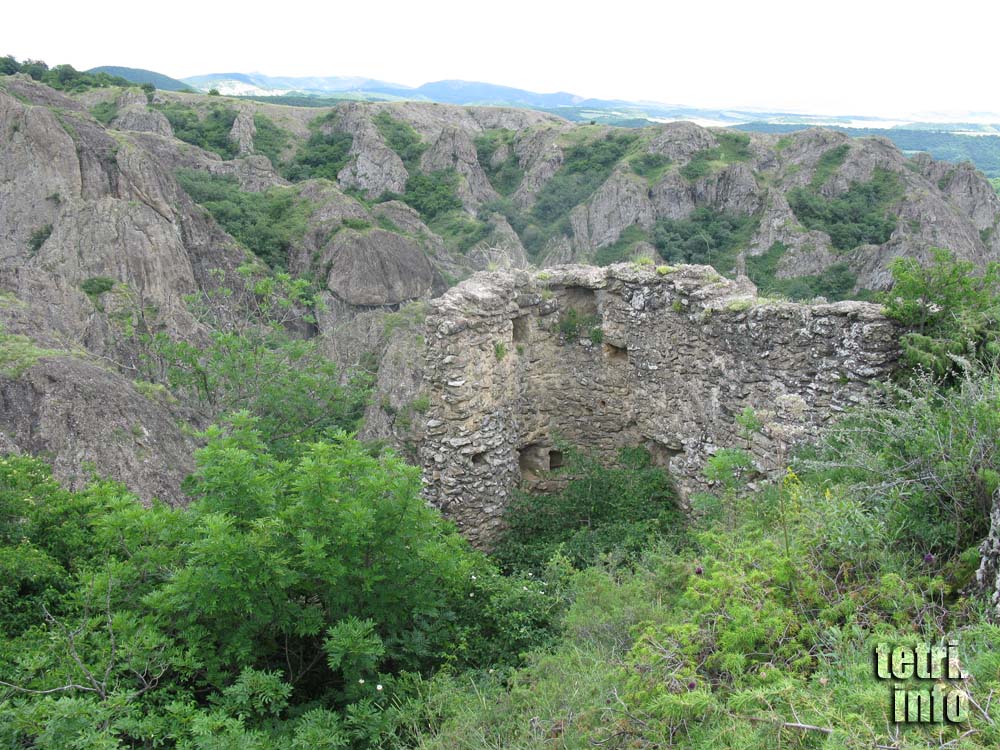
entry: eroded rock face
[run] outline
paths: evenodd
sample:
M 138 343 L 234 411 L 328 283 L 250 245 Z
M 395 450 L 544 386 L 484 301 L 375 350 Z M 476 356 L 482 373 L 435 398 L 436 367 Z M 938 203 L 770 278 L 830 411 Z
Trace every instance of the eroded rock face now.
M 393 305 L 429 295 L 444 288 L 443 282 L 418 243 L 410 238 L 380 229 L 373 229 L 361 232 L 343 228 L 329 244 L 324 261 L 328 263 L 327 286 L 339 299 L 356 306 L 378 306 Z
M 40 361 L 16 379 L 0 375 L 0 445 L 7 452 L 20 452 L 46 456 L 52 463 L 55 476 L 68 487 L 79 490 L 93 479 L 87 466 L 92 465 L 99 476 L 123 480 L 146 501 L 155 497 L 172 504 L 183 503 L 180 483 L 193 469 L 194 441 L 182 432 L 172 409 L 166 402 L 142 395 L 124 378 L 92 363 L 74 357 L 54 357 Z
M 628 264 L 602 268 L 569 265 L 534 276 L 525 272 L 478 274 L 433 302 L 428 320 L 425 383 L 430 402 L 420 454 L 429 499 L 451 517 L 474 543 L 485 547 L 501 527 L 501 516 L 515 486 L 546 486 L 543 472 L 559 462 L 557 438 L 611 459 L 621 447 L 646 446 L 656 461 L 669 469 L 685 493 L 703 486 L 704 461 L 722 447 L 748 447 L 762 472 L 779 469 L 791 446 L 808 438 L 842 410 L 864 398 L 869 381 L 886 377 L 898 358 L 896 326 L 881 315 L 877 306 L 857 301 L 815 306 L 761 302 L 749 280 L 727 281 L 706 266 L 682 266 L 665 274 Z M 764 427 L 749 446 L 739 437 L 734 419 L 746 406 L 755 409 Z M 567 311 L 573 309 L 582 323 L 567 336 Z

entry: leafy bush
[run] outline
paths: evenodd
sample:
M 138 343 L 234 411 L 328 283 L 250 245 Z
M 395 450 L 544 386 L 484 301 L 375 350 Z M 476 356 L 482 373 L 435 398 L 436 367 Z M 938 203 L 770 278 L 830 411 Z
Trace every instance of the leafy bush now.
M 797 218 L 807 229 L 825 231 L 829 236 L 835 249 L 846 251 L 863 244 L 882 244 L 888 241 L 897 225 L 897 218 L 889 212 L 892 204 L 902 196 L 902 188 L 896 174 L 877 167 L 870 182 L 864 183 L 853 183 L 845 193 L 835 198 L 828 199 L 810 189 L 796 187 L 788 193 L 789 203 Z
M 115 280 L 108 277 L 101 276 L 99 277 L 91 277 L 82 282 L 81 287 L 82 291 L 89 296 L 93 297 L 97 297 L 109 291 L 115 286 Z
M 649 241 L 650 237 L 648 232 L 638 225 L 630 225 L 623 230 L 615 242 L 597 249 L 594 256 L 594 263 L 599 266 L 604 266 L 626 260 L 640 242 Z
M 638 136 L 634 133 L 609 133 L 606 137 L 592 142 L 573 146 L 565 150 L 562 166 L 540 190 L 531 213 L 534 218 L 544 226 L 551 226 L 567 215 L 572 208 L 584 201 L 609 177 L 615 166 L 625 155 Z
M 478 160 L 492 186 L 503 196 L 507 196 L 515 192 L 525 175 L 520 167 L 518 157 L 514 150 L 515 131 L 503 129 L 495 130 L 486 130 L 475 138 Z M 496 151 L 502 147 L 508 148 L 508 156 L 498 164 L 494 165 L 493 161 Z
M 779 296 L 794 300 L 807 300 L 820 297 L 835 301 L 851 298 L 857 277 L 846 263 L 835 263 L 819 274 L 782 279 L 776 277 L 778 264 L 787 249 L 782 243 L 775 243 L 766 253 L 756 256 L 749 256 L 746 260 L 748 277 L 757 285 L 759 293 L 764 296 Z
M 233 159 L 237 154 L 237 145 L 228 137 L 238 113 L 233 109 L 214 103 L 202 117 L 197 110 L 178 101 L 151 105 L 162 112 L 170 123 L 175 137 L 205 150 L 214 152 L 224 159 Z
M 850 145 L 845 143 L 824 152 L 818 161 L 810 186 L 814 191 L 819 190 L 840 167 L 845 161 L 850 149 Z
M 421 173 L 413 174 L 407 181 L 405 191 L 401 197 L 403 201 L 419 212 L 424 221 L 428 222 L 445 213 L 462 209 L 462 204 L 457 194 L 459 175 L 452 170 L 443 170 L 425 174 Z
M 965 372 L 953 388 L 942 391 L 928 374 L 917 377 L 912 383 L 893 387 L 889 404 L 870 406 L 859 411 L 834 430 L 807 466 L 821 472 L 821 478 L 851 488 L 856 499 L 885 521 L 887 535 L 899 547 L 909 549 L 916 558 L 928 552 L 957 556 L 986 536 L 993 496 L 1000 486 L 1000 374 L 994 371 L 982 373 Z
M 310 312 L 317 304 L 306 281 L 283 274 L 265 275 L 260 267 L 246 266 L 240 269 L 242 292 L 226 287 L 200 293 L 200 297 L 189 300 L 192 311 L 202 321 L 215 325 L 207 341 L 168 336 L 162 332 L 152 335 L 139 333 L 137 342 L 143 347 L 147 380 L 166 383 L 179 398 L 198 406 L 214 420 L 223 420 L 235 412 L 246 411 L 255 416 L 257 428 L 275 455 L 291 454 L 299 442 L 318 439 L 329 430 L 356 430 L 367 401 L 370 376 L 359 372 L 343 385 L 337 366 L 324 355 L 316 338 L 303 339 L 293 336 L 288 329 L 315 322 Z M 230 317 L 219 320 L 220 307 Z
M 708 208 L 698 208 L 688 218 L 679 220 L 661 219 L 655 224 L 652 234 L 652 242 L 664 259 L 671 263 L 700 263 L 713 265 L 720 273 L 731 274 L 738 250 L 745 247 L 759 224 L 759 217 L 718 212 Z
M 338 116 L 336 111 L 310 121 L 311 136 L 299 149 L 292 160 L 282 169 L 283 176 L 292 181 L 320 178 L 336 181 L 338 173 L 348 164 L 350 150 L 353 144 L 353 135 L 332 129 Z
M 12 747 L 321 748 L 375 748 L 389 743 L 398 719 L 393 706 L 409 696 L 414 679 L 447 661 L 459 665 L 541 645 L 551 626 L 552 602 L 537 582 L 503 578 L 421 499 L 419 471 L 390 456 L 373 457 L 363 445 L 341 433 L 320 442 L 301 443 L 284 461 L 271 454 L 251 418 L 239 417 L 229 430 L 210 429 L 188 489 L 195 501 L 187 509 L 145 508 L 120 486 L 101 482 L 78 494 L 62 490 L 37 458 L 0 457 L 0 667 L 4 692 L 0 707 L 0 741 Z
M 709 174 L 716 168 L 737 162 L 749 160 L 752 156 L 749 148 L 750 140 L 746 134 L 734 131 L 714 132 L 718 146 L 697 152 L 691 158 L 680 170 L 680 174 L 688 180 L 693 181 Z
M 253 145 L 256 152 L 267 156 L 274 166 L 279 166 L 281 154 L 289 143 L 290 137 L 288 132 L 279 127 L 268 117 L 262 114 L 254 114 L 254 123 L 256 133 L 253 139 Z
M 664 173 L 670 166 L 672 162 L 669 158 L 661 154 L 655 153 L 644 153 L 632 158 L 629 163 L 632 169 L 635 173 L 647 179 L 650 184 L 655 183 Z
M 90 112 L 94 118 L 106 126 L 110 124 L 113 119 L 118 115 L 118 107 L 115 100 L 98 102 L 90 108 Z
M 911 328 L 901 339 L 905 359 L 910 366 L 923 368 L 941 377 L 947 376 L 960 368 L 963 362 L 980 362 L 991 366 L 1000 354 L 1000 335 L 997 331 L 997 323 L 1000 318 L 1000 264 L 991 263 L 980 273 L 971 261 L 959 261 L 948 250 L 932 249 L 932 262 L 925 267 L 913 258 L 896 258 L 890 266 L 894 282 L 892 290 L 881 297 L 888 316 Z
M 388 146 L 399 156 L 407 170 L 411 175 L 418 170 L 420 158 L 427 146 L 422 141 L 420 136 L 409 123 L 392 117 L 388 112 L 383 110 L 374 116 L 373 120 L 380 133 Z
M 10 377 L 17 378 L 26 370 L 34 365 L 41 357 L 58 355 L 60 352 L 39 347 L 28 337 L 20 335 L 6 333 L 0 324 L 0 374 Z
M 590 336 L 594 329 L 600 330 L 599 326 L 600 320 L 596 314 L 583 314 L 574 307 L 569 307 L 560 313 L 558 324 L 559 330 L 563 337 L 568 340 L 574 340 L 584 336 Z
M 281 269 L 287 265 L 289 248 L 306 232 L 306 219 L 311 210 L 310 203 L 299 198 L 295 189 L 275 187 L 260 193 L 241 191 L 235 177 L 211 174 L 198 170 L 181 169 L 176 173 L 179 184 L 192 199 L 204 207 L 225 230 L 272 268 Z
M 595 564 L 604 555 L 611 554 L 621 561 L 632 559 L 653 540 L 675 535 L 682 525 L 672 481 L 663 469 L 652 464 L 649 453 L 641 448 L 622 450 L 617 465 L 608 467 L 574 449 L 566 448 L 564 452 L 565 472 L 570 478 L 565 488 L 553 494 L 519 494 L 505 513 L 506 533 L 494 548 L 494 556 L 505 569 L 528 571 L 538 574 L 555 555 L 562 555 L 577 568 Z
M 29 237 L 28 246 L 32 254 L 37 253 L 52 234 L 53 228 L 52 224 L 47 224 L 34 230 Z

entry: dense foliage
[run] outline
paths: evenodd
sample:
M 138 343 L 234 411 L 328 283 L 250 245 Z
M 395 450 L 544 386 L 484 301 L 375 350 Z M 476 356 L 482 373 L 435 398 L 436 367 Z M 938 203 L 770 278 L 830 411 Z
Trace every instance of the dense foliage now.
M 487 130 L 475 138 L 478 161 L 494 189 L 502 196 L 508 196 L 516 190 L 522 181 L 524 173 L 520 167 L 519 160 L 514 148 L 515 131 L 503 129 Z M 501 148 L 507 154 L 502 158 L 496 158 Z
M 694 154 L 689 161 L 680 169 L 680 174 L 689 180 L 696 180 L 711 173 L 714 168 L 737 162 L 750 160 L 751 156 L 749 147 L 751 139 L 746 134 L 733 131 L 724 131 L 715 133 L 718 146 L 702 150 Z
M 635 559 L 645 547 L 671 536 L 678 537 L 683 523 L 677 508 L 676 494 L 669 476 L 662 468 L 652 465 L 649 453 L 641 448 L 622 451 L 618 462 L 610 468 L 576 450 L 567 448 L 564 453 L 565 465 L 559 470 L 570 478 L 564 489 L 553 494 L 521 494 L 509 506 L 505 519 L 507 531 L 495 550 L 495 558 L 507 569 L 541 573 L 548 561 L 558 554 L 579 569 L 595 564 L 604 556 L 612 555 L 621 560 Z
M 353 136 L 333 128 L 337 118 L 336 111 L 310 121 L 309 127 L 311 132 L 309 139 L 300 147 L 291 161 L 282 168 L 283 174 L 288 180 L 297 181 L 314 178 L 325 178 L 335 182 L 338 174 L 348 162 L 350 149 L 353 143 Z
M 612 131 L 603 137 L 595 140 L 570 146 L 564 152 L 562 164 L 558 170 L 539 192 L 531 212 L 533 218 L 543 226 L 552 226 L 565 217 L 571 209 L 588 198 L 610 175 L 615 166 L 624 156 L 637 137 L 634 133 Z
M 418 170 L 420 158 L 426 148 L 420 136 L 409 123 L 392 117 L 387 111 L 383 110 L 376 114 L 372 119 L 386 143 L 401 159 L 408 172 L 412 175 Z
M 180 169 L 176 175 L 179 183 L 192 199 L 204 207 L 226 231 L 271 267 L 281 269 L 287 266 L 289 248 L 306 232 L 306 219 L 311 209 L 309 202 L 299 198 L 295 189 L 276 187 L 263 192 L 242 191 L 235 177 L 211 174 L 200 170 Z
M 61 490 L 35 458 L 0 458 L 0 626 L 0 741 L 4 746 L 116 748 L 120 747 L 237 748 L 271 749 L 377 747 L 396 729 L 394 704 L 406 695 L 414 677 L 447 660 L 460 664 L 533 642 L 533 628 L 544 629 L 550 606 L 538 583 L 504 580 L 421 500 L 419 472 L 390 456 L 374 457 L 344 434 L 301 446 L 285 461 L 272 456 L 253 419 L 238 418 L 230 430 L 211 430 L 188 489 L 196 500 L 187 510 L 142 506 L 119 486 L 102 482 L 79 494 Z
M 901 339 L 905 358 L 911 366 L 922 368 L 942 377 L 970 364 L 993 365 L 1000 354 L 1000 295 L 1000 265 L 991 263 L 980 273 L 972 262 L 958 260 L 945 249 L 933 249 L 931 263 L 924 265 L 912 258 L 896 257 L 891 266 L 894 282 L 892 290 L 883 296 L 886 313 L 911 329 Z
M 738 251 L 747 245 L 759 222 L 759 217 L 719 212 L 709 208 L 697 208 L 688 218 L 679 220 L 665 219 L 658 220 L 652 232 L 652 242 L 665 260 L 677 263 L 699 263 L 712 265 L 722 273 L 731 273 Z
M 776 274 L 779 261 L 788 249 L 781 243 L 776 243 L 766 252 L 756 256 L 747 256 L 746 261 L 748 277 L 757 285 L 759 294 L 766 296 L 782 297 L 794 300 L 810 300 L 821 296 L 830 301 L 837 301 L 850 298 L 860 298 L 860 294 L 853 291 L 857 276 L 846 263 L 836 263 L 823 270 L 820 274 L 800 276 L 786 279 L 778 278 Z
M 828 234 L 835 249 L 846 251 L 863 244 L 882 244 L 888 241 L 897 224 L 897 218 L 889 212 L 891 207 L 902 195 L 902 188 L 896 175 L 886 170 L 877 168 L 868 183 L 853 183 L 846 192 L 834 198 L 827 198 L 810 188 L 795 188 L 788 193 L 789 203 L 799 221 L 808 229 L 820 230 Z
M 91 89 L 118 86 L 129 87 L 133 85 L 129 80 L 103 72 L 91 73 L 78 71 L 69 64 L 58 65 L 51 68 L 42 60 L 26 60 L 20 63 L 12 56 L 0 57 L 0 75 L 11 75 L 17 73 L 27 74 L 33 79 L 55 89 L 75 93 L 86 91 Z
M 202 112 L 181 102 L 171 102 L 152 105 L 163 113 L 169 121 L 175 137 L 205 150 L 214 152 L 224 159 L 233 159 L 237 154 L 237 144 L 230 139 L 229 135 L 237 115 L 236 111 L 232 108 L 217 104 Z

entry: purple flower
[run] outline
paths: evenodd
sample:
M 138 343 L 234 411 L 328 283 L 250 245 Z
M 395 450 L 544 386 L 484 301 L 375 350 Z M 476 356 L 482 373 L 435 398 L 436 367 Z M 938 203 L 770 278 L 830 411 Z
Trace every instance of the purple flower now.
M 693 680 L 688 682 L 687 686 L 689 690 L 695 690 L 697 686 L 696 682 Z
M 702 566 L 697 566 L 695 569 L 695 574 L 698 575 L 702 575 L 704 571 L 703 570 Z
M 934 554 L 928 552 L 924 555 L 923 559 L 924 563 L 929 564 L 933 564 L 936 559 Z

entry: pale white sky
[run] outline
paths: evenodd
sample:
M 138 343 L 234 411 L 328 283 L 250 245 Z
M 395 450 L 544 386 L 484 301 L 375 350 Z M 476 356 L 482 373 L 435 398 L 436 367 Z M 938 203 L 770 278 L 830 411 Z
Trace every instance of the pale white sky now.
M 1000 4 L 986 0 L 939 3 L 868 0 L 731 2 L 727 0 L 575 2 L 536 0 L 498 0 L 494 2 L 366 0 L 307 3 L 298 1 L 226 3 L 183 0 L 164 2 L 49 0 L 43 3 L 8 2 L 0 29 L 0 54 L 43 59 L 51 65 L 66 62 L 82 69 L 104 64 L 146 68 L 176 77 L 219 72 L 261 72 L 271 75 L 358 75 L 411 85 L 448 78 L 483 81 L 544 92 L 562 90 L 589 97 L 630 99 L 713 107 L 751 107 L 826 114 L 908 117 L 919 113 L 1000 112 L 1000 87 L 996 85 Z

